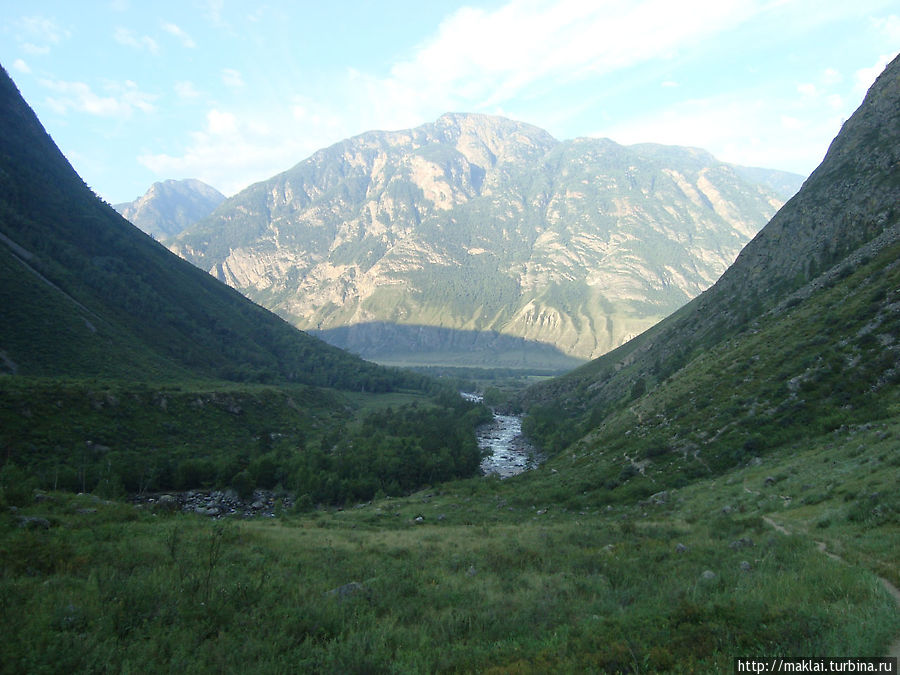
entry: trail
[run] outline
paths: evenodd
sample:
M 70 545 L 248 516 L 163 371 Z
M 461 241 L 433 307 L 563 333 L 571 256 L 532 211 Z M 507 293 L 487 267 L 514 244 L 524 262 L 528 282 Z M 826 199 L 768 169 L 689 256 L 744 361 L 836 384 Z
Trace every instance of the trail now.
M 900 590 L 885 578 L 876 575 L 883 586 L 895 601 L 900 611 Z M 888 652 L 886 656 L 900 659 L 900 635 L 898 635 L 888 648 Z M 818 550 L 832 559 L 843 564 L 847 564 L 841 557 L 827 550 L 827 546 L 824 542 L 816 541 Z M 791 534 L 789 530 L 767 516 L 762 516 L 763 521 L 782 534 L 787 535 Z

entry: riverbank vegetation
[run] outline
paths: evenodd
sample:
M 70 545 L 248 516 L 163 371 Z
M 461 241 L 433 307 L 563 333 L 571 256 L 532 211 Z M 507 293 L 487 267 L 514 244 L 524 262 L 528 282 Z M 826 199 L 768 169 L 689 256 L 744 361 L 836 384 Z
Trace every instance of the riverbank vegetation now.
M 385 394 L 353 393 L 298 384 L 277 386 L 214 382 L 189 382 L 159 385 L 114 381 L 32 378 L 0 378 L 0 441 L 5 454 L 0 485 L 91 493 L 106 498 L 122 498 L 129 494 L 206 488 L 231 489 L 245 496 L 257 489 L 277 489 L 293 492 L 301 505 L 334 504 L 372 499 L 376 494 L 399 496 L 437 481 L 476 475 L 480 458 L 473 430 L 491 417 L 488 408 L 461 399 L 454 390 L 434 384 L 432 394 L 413 389 Z
M 789 453 L 638 502 L 593 494 L 573 496 L 567 484 L 577 475 L 572 458 L 556 458 L 546 466 L 517 478 L 456 480 L 403 498 L 384 498 L 343 510 L 327 509 L 266 519 L 216 521 L 190 514 L 170 514 L 86 495 L 48 493 L 0 516 L 0 600 L 6 632 L 2 672 L 163 672 L 372 672 L 713 672 L 729 670 L 736 655 L 880 654 L 900 629 L 896 608 L 872 573 L 900 569 L 895 546 L 900 524 L 889 481 L 890 447 L 900 424 L 811 439 Z M 816 551 L 817 539 L 845 560 L 840 563 Z M 878 463 L 857 449 L 862 443 L 874 448 Z M 786 527 L 790 534 L 778 533 L 764 518 Z

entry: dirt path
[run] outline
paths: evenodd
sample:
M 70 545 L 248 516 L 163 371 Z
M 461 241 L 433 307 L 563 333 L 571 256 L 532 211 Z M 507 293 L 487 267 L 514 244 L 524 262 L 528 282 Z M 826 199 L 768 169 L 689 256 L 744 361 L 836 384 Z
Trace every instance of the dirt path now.
M 888 580 L 882 577 L 878 576 L 879 581 L 896 602 L 899 610 L 900 608 L 900 590 Z M 825 542 L 815 541 L 818 550 L 832 559 L 841 563 L 846 563 L 841 557 L 828 551 Z M 889 645 L 887 656 L 900 659 L 900 635 Z M 763 521 L 782 534 L 787 535 L 791 534 L 789 530 L 767 516 L 762 516 Z

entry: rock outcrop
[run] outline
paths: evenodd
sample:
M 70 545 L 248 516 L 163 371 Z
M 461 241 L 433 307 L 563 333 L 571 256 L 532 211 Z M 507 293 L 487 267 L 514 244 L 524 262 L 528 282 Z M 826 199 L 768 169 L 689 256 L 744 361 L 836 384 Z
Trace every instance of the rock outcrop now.
M 702 150 L 651 145 L 621 146 L 607 139 L 581 138 L 561 143 L 537 127 L 488 115 L 447 114 L 431 124 L 403 131 L 366 133 L 322 150 L 284 173 L 241 192 L 169 244 L 171 249 L 296 325 L 343 347 L 339 328 L 356 327 L 352 348 L 376 360 L 384 356 L 385 326 L 404 327 L 409 336 L 421 327 L 492 332 L 554 346 L 566 355 L 584 359 L 602 354 L 646 329 L 711 285 L 783 202 L 772 188 L 746 178 L 746 170 L 724 164 Z M 444 345 L 422 347 L 439 361 Z M 489 364 L 498 356 L 477 356 Z

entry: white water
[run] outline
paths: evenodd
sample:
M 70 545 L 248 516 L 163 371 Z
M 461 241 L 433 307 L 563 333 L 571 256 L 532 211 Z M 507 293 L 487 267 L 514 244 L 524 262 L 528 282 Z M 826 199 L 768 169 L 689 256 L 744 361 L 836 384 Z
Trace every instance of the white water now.
M 515 415 L 501 415 L 495 413 L 493 421 L 480 427 L 475 431 L 479 448 L 490 450 L 490 454 L 481 462 L 482 473 L 486 475 L 497 474 L 501 479 L 513 476 L 535 467 L 540 461 L 539 455 L 522 435 L 521 416 Z M 483 399 L 479 395 L 463 392 L 462 396 L 468 400 L 479 402 Z

